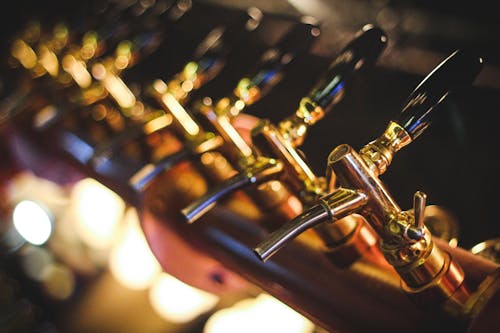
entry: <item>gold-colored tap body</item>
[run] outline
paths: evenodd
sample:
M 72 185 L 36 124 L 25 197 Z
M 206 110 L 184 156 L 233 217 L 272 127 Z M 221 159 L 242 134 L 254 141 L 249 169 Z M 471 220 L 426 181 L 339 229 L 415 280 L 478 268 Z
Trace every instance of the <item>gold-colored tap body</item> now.
M 359 213 L 364 216 L 381 237 L 381 249 L 388 262 L 394 267 L 401 277 L 404 290 L 418 299 L 424 295 L 433 298 L 434 302 L 446 300 L 448 308 L 452 303 L 453 313 L 460 313 L 469 296 L 469 292 L 464 284 L 464 274 L 458 265 L 452 260 L 450 256 L 434 245 L 429 232 L 416 218 L 417 213 L 422 216 L 423 212 L 416 208 L 412 211 L 402 211 L 378 177 L 386 170 L 395 152 L 412 140 L 401 127 L 392 122 L 383 135 L 363 148 L 358 153 L 351 147 L 347 145 L 342 145 L 333 150 L 328 159 L 329 171 L 335 173 L 335 183 L 342 187 L 355 189 L 366 194 L 369 199 L 366 204 L 360 209 Z

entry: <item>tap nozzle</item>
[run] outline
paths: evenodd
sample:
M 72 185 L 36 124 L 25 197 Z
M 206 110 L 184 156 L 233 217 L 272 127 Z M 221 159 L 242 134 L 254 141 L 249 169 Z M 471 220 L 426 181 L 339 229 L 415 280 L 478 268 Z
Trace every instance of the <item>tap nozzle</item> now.
M 219 198 L 245 186 L 276 178 L 282 173 L 282 169 L 286 168 L 286 176 L 292 186 L 299 191 L 303 199 L 307 197 L 306 201 L 310 201 L 309 197 L 316 198 L 323 193 L 323 182 L 318 179 L 295 148 L 298 141 L 290 139 L 290 132 L 283 130 L 284 122 L 279 130 L 267 120 L 262 120 L 252 131 L 254 147 L 249 146 L 230 124 L 230 115 L 234 116 L 233 112 L 224 112 L 224 107 L 214 107 L 206 103 L 200 103 L 199 111 L 210 121 L 226 142 L 231 144 L 237 153 L 241 168 L 241 173 L 207 194 L 188 207 L 183 211 L 188 221 L 193 221 L 212 208 Z M 334 60 L 328 70 L 311 91 L 307 98 L 319 108 L 325 111 L 338 101 L 340 92 L 349 78 L 362 67 L 375 61 L 385 46 L 387 39 L 383 31 L 372 26 L 366 26 L 343 50 Z M 258 182 L 250 180 L 255 171 L 262 169 L 261 160 L 268 161 L 279 161 L 276 168 L 265 177 L 260 177 Z M 278 47 L 279 53 L 294 52 L 301 48 L 287 42 Z M 268 63 L 264 62 L 265 66 L 272 64 L 271 68 L 280 69 L 285 65 L 277 58 Z M 292 40 L 296 39 L 293 35 L 298 33 L 303 38 L 304 32 L 303 28 L 292 30 Z M 306 26 L 307 38 L 311 39 L 312 26 Z M 230 102 L 226 100 L 224 104 L 239 112 L 242 108 L 233 108 Z M 301 104 L 298 109 L 303 113 L 305 118 L 309 119 L 305 112 L 304 106 Z M 253 77 L 255 82 L 262 82 L 258 80 L 260 73 Z M 267 83 L 260 88 L 271 86 Z M 243 107 L 244 102 L 240 100 Z
M 262 183 L 271 179 L 276 178 L 278 174 L 282 172 L 283 168 L 282 163 L 276 160 L 262 158 L 251 168 L 247 172 L 238 174 L 230 178 L 211 190 L 182 210 L 182 214 L 183 214 L 188 223 L 193 223 L 212 208 L 220 201 L 236 191 L 244 188 L 249 185 Z
M 289 242 L 308 229 L 312 228 L 321 223 L 328 222 L 335 223 L 335 221 L 360 210 L 366 203 L 368 199 L 366 195 L 362 192 L 343 188 L 338 188 L 337 190 L 319 200 L 319 203 L 315 205 L 280 228 L 270 234 L 267 238 L 254 248 L 254 251 L 259 258 L 264 261 L 268 259 Z

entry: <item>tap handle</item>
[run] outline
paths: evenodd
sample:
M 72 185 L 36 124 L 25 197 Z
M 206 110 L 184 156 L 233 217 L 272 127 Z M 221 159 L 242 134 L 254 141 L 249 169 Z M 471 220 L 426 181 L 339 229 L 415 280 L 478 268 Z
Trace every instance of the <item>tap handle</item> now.
M 260 24 L 262 17 L 262 12 L 255 7 L 251 7 L 246 11 L 237 16 L 233 22 L 226 26 L 218 26 L 212 29 L 197 47 L 194 54 L 194 60 L 185 66 L 183 73 L 190 80 L 200 79 L 205 82 L 216 76 L 224 66 L 227 56 L 235 46 L 245 40 L 248 34 L 256 29 Z
M 343 94 L 343 89 L 346 80 L 348 80 L 352 74 L 364 66 L 373 64 L 384 49 L 387 43 L 387 36 L 381 29 L 371 25 L 367 25 L 359 31 L 354 39 L 346 46 L 343 49 L 333 61 L 327 71 L 309 93 L 306 99 L 311 104 L 313 109 L 319 107 L 325 112 L 340 100 Z
M 188 223 L 193 223 L 214 207 L 219 201 L 227 197 L 231 194 L 247 186 L 254 184 L 259 184 L 276 177 L 283 169 L 281 162 L 271 159 L 266 162 L 247 172 L 238 174 L 228 179 L 203 195 L 203 196 L 193 202 L 181 211 Z
M 292 240 L 308 229 L 312 228 L 323 222 L 332 222 L 355 212 L 365 205 L 368 199 L 367 195 L 363 192 L 343 188 L 339 188 L 320 199 L 318 203 L 277 230 L 271 233 L 267 238 L 254 248 L 254 252 L 261 260 L 265 261 Z
M 453 91 L 471 84 L 482 68 L 483 64 L 483 60 L 473 53 L 463 50 L 457 50 L 443 61 L 429 74 L 424 79 L 409 96 L 403 107 L 398 120 L 394 121 L 404 128 L 413 139 L 419 136 L 430 124 L 433 110 Z
M 265 51 L 262 55 L 256 67 L 241 80 L 239 82 L 235 91 L 236 96 L 241 99 L 247 104 L 252 104 L 267 93 L 282 79 L 284 70 L 292 63 L 294 59 L 308 52 L 315 39 L 320 35 L 320 29 L 318 21 L 311 17 L 306 16 L 300 21 L 294 24 L 280 39 L 276 44 Z
M 206 58 L 214 58 L 225 57 L 235 45 L 245 41 L 248 34 L 256 29 L 260 24 L 263 14 L 257 7 L 251 7 L 246 11 L 242 12 L 231 22 L 226 26 L 218 26 L 211 30 L 201 43 L 198 46 L 195 51 L 195 59 Z

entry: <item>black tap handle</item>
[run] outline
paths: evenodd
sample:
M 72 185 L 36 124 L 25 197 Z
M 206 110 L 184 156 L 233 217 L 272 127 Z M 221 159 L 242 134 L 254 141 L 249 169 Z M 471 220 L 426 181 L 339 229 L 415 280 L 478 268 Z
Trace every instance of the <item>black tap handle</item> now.
M 479 73 L 483 66 L 483 59 L 469 51 L 461 50 L 457 50 L 438 65 L 415 89 L 409 96 L 398 119 L 394 121 L 404 128 L 413 139 L 417 137 L 430 125 L 433 111 L 451 92 L 471 84 Z
M 354 39 L 346 46 L 342 50 L 334 60 L 327 71 L 311 91 L 308 95 L 309 102 L 313 104 L 313 107 L 319 106 L 326 112 L 334 104 L 338 101 L 342 93 L 345 81 L 349 79 L 354 72 L 367 65 L 373 65 L 387 44 L 387 37 L 382 29 L 367 24 L 363 29 L 359 31 Z
M 215 27 L 200 44 L 195 51 L 195 59 L 204 58 L 223 58 L 237 45 L 246 41 L 249 33 L 253 31 L 259 26 L 263 16 L 262 12 L 257 7 L 252 7 L 247 10 L 240 13 L 230 22 L 228 24 Z
M 198 46 L 194 54 L 194 59 L 197 64 L 197 73 L 212 73 L 208 75 L 212 77 L 223 67 L 230 52 L 239 44 L 247 40 L 248 34 L 255 30 L 260 24 L 263 15 L 261 11 L 255 7 L 251 7 L 246 11 L 242 12 L 231 22 L 226 26 L 218 26 L 211 30 L 204 39 Z
M 279 40 L 276 44 L 265 51 L 255 69 L 246 76 L 249 80 L 249 84 L 257 87 L 264 93 L 270 90 L 281 78 L 286 67 L 292 63 L 294 59 L 308 52 L 313 43 L 320 34 L 320 29 L 319 22 L 314 18 L 306 16 L 300 21 L 295 23 Z

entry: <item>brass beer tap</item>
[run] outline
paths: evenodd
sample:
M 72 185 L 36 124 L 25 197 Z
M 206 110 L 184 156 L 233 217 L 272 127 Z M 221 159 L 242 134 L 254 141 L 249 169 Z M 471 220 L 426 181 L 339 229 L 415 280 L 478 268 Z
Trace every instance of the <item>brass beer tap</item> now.
M 443 103 L 451 92 L 471 84 L 482 68 L 482 59 L 461 49 L 453 53 L 435 68 L 415 89 L 408 98 L 398 119 L 390 122 L 384 133 L 357 152 L 351 146 L 344 144 L 337 147 L 330 154 L 328 160 L 327 176 L 330 193 L 319 199 L 316 204 L 281 228 L 272 233 L 253 250 L 263 260 L 267 260 L 283 246 L 306 230 L 324 222 L 334 224 L 344 217 L 355 213 L 360 214 L 368 221 L 380 238 L 380 247 L 386 259 L 395 269 L 401 278 L 402 289 L 416 298 L 429 297 L 436 303 L 446 301 L 452 312 L 460 312 L 469 295 L 461 268 L 456 264 L 448 253 L 442 251 L 433 243 L 430 232 L 424 225 L 426 195 L 419 191 L 414 194 L 414 208 L 403 212 L 379 178 L 387 169 L 395 153 L 418 137 L 431 123 L 431 116 Z
M 153 85 L 153 95 L 160 105 L 172 116 L 174 127 L 179 136 L 184 138 L 184 148 L 177 152 L 166 157 L 157 163 L 148 165 L 131 178 L 130 183 L 137 190 L 141 190 L 158 174 L 170 168 L 191 156 L 200 156 L 205 153 L 214 151 L 224 146 L 224 140 L 229 139 L 223 134 L 230 133 L 234 137 L 238 135 L 231 122 L 243 109 L 259 100 L 270 92 L 281 80 L 293 59 L 307 51 L 315 38 L 319 35 L 319 26 L 309 18 L 305 21 L 296 23 L 275 45 L 264 52 L 256 67 L 240 80 L 230 95 L 219 100 L 213 106 L 210 98 L 204 98 L 194 105 L 192 112 L 188 111 L 169 94 L 167 86 L 158 81 Z M 248 152 L 252 149 L 241 139 L 238 143 L 241 149 Z M 203 120 L 209 123 L 209 129 L 201 124 Z
M 276 127 L 267 120 L 261 120 L 252 131 L 253 148 L 241 145 L 243 139 L 219 126 L 219 131 L 226 141 L 231 143 L 239 154 L 238 158 L 240 173 L 213 189 L 184 209 L 183 213 L 187 221 L 191 223 L 198 219 L 218 202 L 234 191 L 253 184 L 258 185 L 273 179 L 285 180 L 287 187 L 294 191 L 306 202 L 323 191 L 324 187 L 324 180 L 315 176 L 312 171 L 296 149 L 302 142 L 305 137 L 308 128 L 322 118 L 341 99 L 344 92 L 344 85 L 351 75 L 364 66 L 374 63 L 386 44 L 387 39 L 385 35 L 380 29 L 367 25 L 358 34 L 335 58 L 326 72 L 307 96 L 302 99 L 297 110 L 292 116 L 285 119 Z
M 235 46 L 258 26 L 261 18 L 261 13 L 254 7 L 253 9 L 243 13 L 231 25 L 225 26 L 221 25 L 212 29 L 200 43 L 197 47 L 191 60 L 186 63 L 182 69 L 167 82 L 157 79 L 147 88 L 147 92 L 159 102 L 162 107 L 166 107 L 165 104 L 178 106 L 174 110 L 182 109 L 188 102 L 193 93 L 208 83 L 220 73 L 225 66 L 228 58 Z M 100 144 L 95 149 L 90 161 L 96 169 L 102 163 L 107 162 L 118 149 L 126 143 L 143 136 L 147 136 L 160 131 L 172 125 L 173 119 L 172 115 L 158 108 L 152 107 L 157 103 L 153 101 L 145 104 L 147 113 L 142 115 L 142 121 L 109 140 Z M 188 127 L 189 127 L 189 120 L 185 120 Z M 179 125 L 184 125 L 184 119 Z

